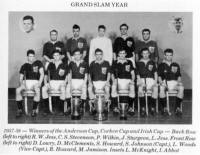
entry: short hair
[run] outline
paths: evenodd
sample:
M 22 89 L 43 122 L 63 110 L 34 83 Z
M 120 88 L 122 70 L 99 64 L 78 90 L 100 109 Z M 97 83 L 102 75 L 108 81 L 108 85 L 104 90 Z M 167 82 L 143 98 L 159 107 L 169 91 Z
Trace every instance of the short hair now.
M 143 51 L 148 51 L 150 53 L 149 49 L 147 48 L 142 48 L 141 51 L 141 55 Z
M 72 28 L 75 29 L 79 29 L 80 31 L 80 26 L 76 24 L 74 24 Z
M 57 53 L 61 54 L 60 50 L 54 49 L 52 53 L 53 56 L 55 53 Z
M 77 49 L 73 50 L 72 54 L 73 52 L 73 55 L 78 52 L 80 52 L 81 55 L 81 50 L 79 48 L 75 48 Z
M 124 47 L 120 47 L 117 52 L 118 54 L 122 51 L 126 51 L 124 52 L 127 53 L 126 49 Z
M 164 50 L 164 54 L 169 53 L 173 54 L 174 53 L 173 49 L 168 48 Z
M 120 25 L 120 29 L 121 31 L 121 27 L 125 26 L 125 28 L 126 26 L 128 31 L 129 26 L 125 23 L 124 23 Z
M 34 18 L 31 16 L 29 15 L 27 15 L 23 17 L 23 20 L 31 20 L 34 25 Z
M 31 54 L 35 55 L 35 51 L 31 49 L 30 48 L 27 52 L 27 56 L 29 56 L 29 54 Z
M 99 52 L 103 53 L 104 52 L 100 49 L 98 47 L 95 51 L 95 55 L 98 51 Z
M 128 41 L 134 42 L 134 39 L 131 37 L 129 37 L 125 40 Z
M 58 34 L 58 31 L 54 29 L 50 31 L 50 35 L 52 32 L 56 32 L 54 33 Z
M 142 30 L 142 33 L 147 32 L 145 31 L 149 32 L 149 35 L 151 33 L 150 29 L 146 28 Z
M 103 25 L 99 25 L 98 27 L 98 31 L 100 29 L 102 29 L 106 30 L 106 27 Z

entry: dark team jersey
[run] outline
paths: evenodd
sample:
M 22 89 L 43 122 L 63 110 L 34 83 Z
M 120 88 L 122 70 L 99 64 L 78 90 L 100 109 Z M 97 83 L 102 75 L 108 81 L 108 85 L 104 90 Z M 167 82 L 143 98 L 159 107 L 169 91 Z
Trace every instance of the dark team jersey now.
M 154 78 L 154 73 L 157 72 L 156 66 L 154 61 L 153 60 L 149 60 L 146 64 L 141 60 L 137 62 L 136 65 L 137 70 L 136 73 L 138 75 L 142 78 Z
M 114 61 L 114 62 L 112 66 L 112 73 L 114 74 L 115 78 L 126 79 L 131 79 L 132 77 L 131 72 L 134 71 L 134 68 L 131 61 L 130 60 L 126 60 L 126 61 L 122 63 L 121 61 L 118 60 Z
M 90 76 L 92 81 L 105 81 L 107 80 L 107 76 L 110 71 L 110 66 L 108 61 L 102 61 L 102 63 L 99 63 L 95 61 L 93 61 L 90 65 L 89 70 Z
M 73 55 L 73 51 L 78 48 L 81 52 L 82 54 L 84 50 L 87 50 L 87 43 L 85 39 L 81 37 L 77 38 L 79 39 L 70 38 L 67 42 L 66 46 L 66 50 L 70 53 L 71 57 Z
M 174 62 L 169 65 L 167 63 L 163 62 L 160 64 L 159 63 L 158 70 L 158 77 L 159 75 L 162 79 L 163 80 L 177 80 L 179 76 L 180 77 L 181 77 L 180 68 L 180 66 L 176 63 Z
M 53 50 L 58 49 L 60 50 L 61 54 L 62 55 L 66 55 L 64 49 L 64 43 L 60 41 L 58 41 L 53 44 L 53 43 L 49 41 L 50 42 L 45 43 L 43 49 L 43 57 L 45 55 L 49 57 L 51 59 L 53 59 Z
M 70 61 L 69 67 L 69 71 L 71 71 L 72 75 L 72 79 L 84 79 L 85 78 L 85 74 L 88 73 L 88 66 L 86 62 L 84 62 L 84 61 L 79 64 L 79 65 L 78 67 L 76 63 L 72 61 L 71 63 Z
M 66 76 L 68 73 L 68 71 L 66 67 L 63 63 L 59 64 L 57 68 L 56 69 L 56 65 L 55 64 L 51 62 L 48 66 L 47 70 L 45 71 L 45 75 L 48 75 L 50 78 L 50 80 L 65 80 Z
M 39 80 L 40 76 L 40 74 L 39 70 L 44 67 L 43 66 L 43 65 L 41 61 L 37 60 L 31 64 L 30 63 L 26 63 L 21 66 L 19 73 L 24 75 L 24 80 L 26 77 L 26 80 Z
M 138 41 L 136 44 L 136 52 L 138 53 L 139 59 L 139 60 L 142 58 L 141 54 L 141 50 L 144 48 L 148 48 L 150 52 L 150 59 L 154 61 L 155 61 L 155 58 L 158 57 L 158 50 L 157 43 L 154 41 L 151 40 L 147 42 L 142 41 Z M 151 51 L 149 47 L 154 47 L 154 52 L 153 50 Z
M 132 52 L 134 51 L 135 47 L 135 43 L 133 38 L 131 37 L 127 37 L 125 40 L 121 37 L 117 37 L 115 40 L 113 47 L 114 54 L 115 52 L 118 57 L 118 54 L 119 50 L 123 49 L 125 50 L 127 54 L 126 57 L 129 58 L 133 56 Z M 129 47 L 128 45 L 128 41 L 132 42 L 132 45 Z

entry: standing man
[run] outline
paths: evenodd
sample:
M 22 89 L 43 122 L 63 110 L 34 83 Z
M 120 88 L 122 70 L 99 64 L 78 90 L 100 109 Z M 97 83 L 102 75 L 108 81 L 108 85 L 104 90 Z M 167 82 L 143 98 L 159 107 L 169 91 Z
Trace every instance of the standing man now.
M 166 49 L 164 52 L 164 58 L 165 58 L 158 68 L 158 75 L 160 87 L 160 101 L 162 108 L 162 113 L 165 114 L 168 112 L 169 112 L 166 105 L 166 87 L 169 91 L 172 90 L 177 90 L 176 102 L 175 107 L 175 113 L 176 115 L 180 115 L 182 114 L 181 107 L 181 103 L 183 99 L 184 95 L 184 89 L 181 78 L 180 67 L 177 63 L 172 61 L 173 57 L 173 53 L 174 53 L 172 49 Z
M 150 36 L 151 32 L 150 29 L 143 29 L 142 32 L 142 36 L 143 40 L 142 41 L 138 41 L 136 45 L 136 51 L 138 54 L 138 58 L 136 59 L 140 60 L 142 56 L 142 51 L 140 51 L 144 48 L 148 48 L 149 52 L 150 52 L 150 56 L 149 58 L 155 62 L 157 65 L 159 57 L 157 43 L 155 41 L 151 40 L 150 41 Z
M 45 72 L 44 85 L 42 88 L 42 95 L 44 106 L 44 115 L 47 115 L 49 111 L 48 106 L 49 108 L 48 96 L 49 98 L 48 91 L 51 89 L 57 91 L 59 90 L 61 92 L 60 95 L 60 99 L 58 102 L 58 110 L 60 115 L 63 115 L 64 111 L 64 110 L 65 92 L 67 80 L 67 70 L 61 59 L 61 55 L 59 50 L 54 50 L 52 54 L 53 54 L 54 61 L 50 62 L 46 71 Z
M 106 28 L 104 25 L 99 25 L 98 28 L 98 36 L 96 38 L 92 39 L 90 44 L 89 59 L 89 64 L 93 61 L 95 60 L 95 51 L 98 47 L 100 49 L 104 52 L 103 59 L 109 62 L 110 66 L 112 63 L 113 57 L 112 44 L 111 40 L 107 37 L 105 36 Z
M 47 69 L 47 68 L 49 64 L 49 63 L 54 62 L 53 53 L 54 50 L 59 50 L 61 53 L 61 59 L 65 65 L 66 63 L 67 65 L 67 60 L 65 54 L 64 47 L 64 43 L 60 41 L 57 40 L 58 36 L 58 31 L 56 30 L 51 30 L 50 33 L 50 41 L 48 41 L 48 42 L 44 44 L 43 51 L 43 57 L 45 60 L 45 69 Z
M 34 117 L 36 116 L 36 110 L 40 100 L 40 89 L 44 76 L 44 71 L 43 66 L 41 61 L 37 60 L 35 60 L 35 54 L 34 50 L 28 50 L 27 53 L 27 58 L 28 62 L 22 65 L 19 74 L 20 72 L 20 85 L 16 90 L 16 100 L 18 108 L 17 114 L 16 117 L 18 117 L 22 116 L 23 112 L 22 97 L 22 91 L 27 90 L 32 90 L 35 92 L 33 105 L 32 112 L 31 116 Z
M 149 58 L 150 54 L 150 52 L 148 48 L 145 48 L 141 50 L 142 54 L 141 52 L 142 57 L 137 63 L 137 78 L 138 92 L 138 96 L 140 100 L 141 114 L 141 116 L 146 116 L 146 112 L 144 111 L 150 111 L 152 115 L 155 115 L 156 104 L 156 100 L 158 96 L 158 89 L 157 82 L 158 78 L 156 66 L 154 61 Z M 148 91 L 149 89 L 152 93 L 152 94 L 148 103 L 148 105 L 149 109 L 146 109 L 145 106 L 145 91 Z
M 86 39 L 85 39 L 82 37 L 80 37 L 80 26 L 75 24 L 72 29 L 73 29 L 73 37 L 68 40 L 67 41 L 66 48 L 67 56 L 69 61 L 73 61 L 73 52 L 75 49 L 79 49 L 81 51 L 82 57 L 81 59 L 86 60 L 88 55 L 87 48 L 87 44 Z
M 135 43 L 133 38 L 128 36 L 128 28 L 129 28 L 127 24 L 123 23 L 125 24 L 120 25 L 120 29 L 121 35 L 115 39 L 113 47 L 114 59 L 115 60 L 117 60 L 118 53 L 120 49 L 124 48 L 125 49 L 127 54 L 126 57 L 130 59 L 132 62 L 133 60 L 133 64 L 135 64 L 135 52 L 134 54 L 135 47 Z

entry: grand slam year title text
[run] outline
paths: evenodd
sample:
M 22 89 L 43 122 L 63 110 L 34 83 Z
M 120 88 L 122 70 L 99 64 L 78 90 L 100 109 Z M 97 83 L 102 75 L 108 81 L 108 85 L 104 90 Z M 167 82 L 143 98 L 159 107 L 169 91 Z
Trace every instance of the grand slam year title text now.
M 70 3 L 71 7 L 105 7 L 110 8 L 108 7 L 117 8 L 124 8 L 128 7 L 128 3 L 126 2 L 82 2 L 74 1 Z

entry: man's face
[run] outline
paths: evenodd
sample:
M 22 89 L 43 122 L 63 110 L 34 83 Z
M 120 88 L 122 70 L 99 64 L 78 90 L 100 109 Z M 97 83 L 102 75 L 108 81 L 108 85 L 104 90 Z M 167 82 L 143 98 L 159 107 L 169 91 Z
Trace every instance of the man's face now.
M 105 29 L 101 28 L 98 30 L 98 34 L 100 37 L 104 37 L 105 33 Z
M 143 39 L 144 41 L 148 41 L 150 38 L 150 32 L 149 31 L 145 31 L 142 33 Z
M 32 31 L 33 29 L 33 25 L 35 24 L 33 24 L 31 19 L 25 19 L 27 20 L 23 20 L 23 27 L 26 33 L 28 33 Z
M 132 47 L 133 43 L 132 41 L 127 41 L 127 45 L 128 47 Z
M 148 50 L 144 50 L 142 53 L 143 60 L 144 59 L 146 60 L 150 58 L 149 57 L 150 54 Z
M 97 61 L 101 61 L 103 58 L 103 53 L 101 52 L 96 52 L 95 57 L 96 55 L 96 59 Z
M 50 35 L 50 40 L 53 41 L 57 41 L 57 36 L 59 35 L 55 32 L 51 32 Z
M 55 53 L 54 52 L 53 57 L 55 61 L 59 61 L 61 56 L 60 55 L 59 53 Z
M 80 51 L 79 52 L 75 52 L 74 55 L 75 62 L 76 61 L 82 60 L 81 59 L 82 55 Z
M 122 26 L 120 29 L 121 35 L 127 35 L 128 28 L 126 26 Z
M 118 53 L 120 59 L 123 60 L 125 59 L 126 55 L 126 54 L 125 50 L 119 51 L 119 55 Z
M 73 34 L 74 38 L 78 38 L 80 33 L 80 29 L 73 29 Z
M 33 63 L 35 60 L 35 55 L 34 54 L 30 54 L 26 57 L 28 58 L 28 62 Z
M 173 55 L 172 53 L 165 53 L 165 59 L 168 61 L 172 61 Z

